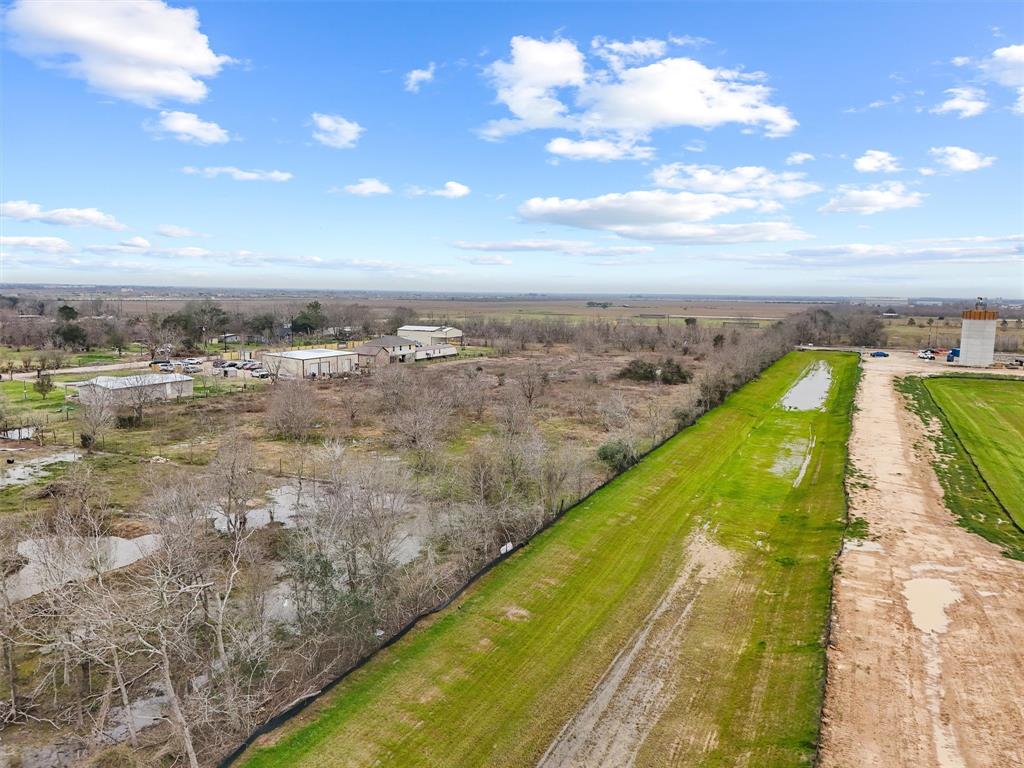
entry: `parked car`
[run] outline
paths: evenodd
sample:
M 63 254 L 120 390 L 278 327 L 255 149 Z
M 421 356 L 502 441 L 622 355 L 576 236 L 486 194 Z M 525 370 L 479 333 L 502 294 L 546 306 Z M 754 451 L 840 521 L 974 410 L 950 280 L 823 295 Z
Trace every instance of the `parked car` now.
M 255 361 L 250 360 L 245 362 L 240 366 L 242 370 L 252 371 L 262 367 L 261 364 Z
M 155 359 L 150 362 L 149 366 L 151 369 L 160 370 L 164 366 L 171 366 L 173 372 L 173 366 L 170 360 L 166 359 Z
M 192 365 L 193 366 L 202 364 L 200 358 L 190 357 L 183 360 L 184 365 L 188 366 Z
M 935 360 L 935 355 L 931 351 L 927 350 L 923 350 L 918 353 L 917 358 L 925 360 Z
M 165 362 L 167 363 L 162 363 L 157 367 L 157 371 L 161 373 L 175 373 L 175 366 L 169 362 Z
M 216 359 L 212 361 L 212 368 L 221 368 L 225 366 L 226 362 L 222 359 Z
M 265 379 L 270 377 L 271 375 L 268 371 L 262 368 L 258 368 L 251 371 L 251 377 L 259 379 Z
M 183 368 L 183 372 L 187 374 L 197 373 L 201 373 L 203 369 L 201 365 L 195 364 L 186 364 Z
M 234 368 L 236 369 L 241 367 L 240 363 L 236 361 L 225 361 L 221 367 L 226 369 L 230 368 Z
M 870 357 L 877 358 L 885 358 L 889 357 L 889 353 L 880 350 L 876 351 L 870 353 Z

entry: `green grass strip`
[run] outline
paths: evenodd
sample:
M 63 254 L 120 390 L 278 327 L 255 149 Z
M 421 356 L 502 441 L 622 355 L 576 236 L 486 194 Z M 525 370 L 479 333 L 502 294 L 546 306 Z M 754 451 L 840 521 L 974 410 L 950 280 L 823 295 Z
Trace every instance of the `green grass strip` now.
M 673 665 L 663 674 L 669 701 L 636 756 L 636 766 L 803 766 L 814 760 L 825 671 L 824 635 L 828 619 L 832 566 L 847 521 L 843 478 L 858 360 L 854 354 L 791 353 L 716 409 L 575 508 L 504 563 L 489 572 L 451 607 L 424 621 L 277 732 L 273 746 L 252 749 L 238 762 L 250 768 L 277 766 L 534 766 L 564 724 L 580 709 L 616 655 L 627 644 L 684 567 L 687 536 L 698 528 L 732 553 L 733 568 L 695 594 Z M 825 411 L 794 412 L 778 408 L 778 401 L 812 361 L 828 361 L 834 378 Z M 804 449 L 808 456 L 800 481 L 796 469 L 778 471 L 780 455 Z

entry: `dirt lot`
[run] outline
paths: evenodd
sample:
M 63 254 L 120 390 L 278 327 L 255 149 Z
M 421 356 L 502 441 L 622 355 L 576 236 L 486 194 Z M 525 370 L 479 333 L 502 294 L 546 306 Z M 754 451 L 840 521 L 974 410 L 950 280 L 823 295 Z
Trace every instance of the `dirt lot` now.
M 945 507 L 918 417 L 907 411 L 893 385 L 894 376 L 939 369 L 902 355 L 883 360 L 866 360 L 850 445 L 850 461 L 860 477 L 850 478 L 850 515 L 867 520 L 870 538 L 862 543 L 846 543 L 835 585 L 834 616 L 823 727 L 821 765 L 825 768 L 856 768 L 876 766 L 1001 767 L 1024 764 L 1024 589 L 1024 564 L 1001 556 L 997 547 L 958 526 Z

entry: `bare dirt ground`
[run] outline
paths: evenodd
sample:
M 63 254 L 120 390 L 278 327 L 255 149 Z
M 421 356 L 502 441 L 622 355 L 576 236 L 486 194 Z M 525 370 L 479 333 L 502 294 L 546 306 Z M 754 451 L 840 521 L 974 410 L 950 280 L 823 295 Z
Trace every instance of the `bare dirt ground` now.
M 732 553 L 714 542 L 702 532 L 696 532 L 687 541 L 687 561 L 676 580 L 648 616 L 633 638 L 614 660 L 582 709 L 569 721 L 538 763 L 538 768 L 582 768 L 586 766 L 632 766 L 641 745 L 675 695 L 667 670 L 676 663 L 691 607 L 701 593 L 703 586 L 727 570 L 733 559 Z
M 931 364 L 901 357 L 865 361 L 850 445 L 850 461 L 862 477 L 850 479 L 850 514 L 867 520 L 871 539 L 845 546 L 836 580 L 820 764 L 825 768 L 868 768 L 873 767 L 1006 768 L 1024 763 L 1024 564 L 1001 556 L 996 546 L 958 526 L 943 504 L 942 491 L 933 472 L 921 421 L 906 409 L 892 382 L 897 374 L 944 372 Z

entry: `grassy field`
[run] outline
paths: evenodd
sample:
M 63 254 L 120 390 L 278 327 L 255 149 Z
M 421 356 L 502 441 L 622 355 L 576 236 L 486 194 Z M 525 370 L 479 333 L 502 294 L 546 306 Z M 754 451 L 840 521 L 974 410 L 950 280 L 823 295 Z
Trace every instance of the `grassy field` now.
M 926 380 L 926 385 L 935 400 L 942 409 L 985 480 L 1019 526 L 1024 527 L 1024 381 L 962 378 L 938 378 Z
M 908 376 L 896 384 L 926 423 L 937 426 L 929 434 L 938 456 L 935 469 L 945 492 L 945 503 L 964 527 L 999 545 L 1007 556 L 1024 561 L 1024 534 L 1012 524 L 1009 514 L 1020 524 L 1024 519 L 1024 381 L 964 376 L 922 378 Z
M 811 763 L 817 738 L 824 669 L 823 633 L 827 622 L 832 563 L 846 523 L 843 481 L 851 404 L 858 371 L 857 357 L 835 353 L 793 353 L 625 474 L 598 491 L 481 580 L 450 608 L 426 620 L 239 761 L 250 768 L 277 766 L 534 766 L 565 723 L 582 707 L 619 652 L 632 641 L 687 566 L 687 544 L 698 531 L 727 552 L 731 564 L 724 574 L 692 589 L 681 637 L 663 677 L 666 704 L 634 754 L 636 765 L 797 766 Z M 814 360 L 827 359 L 835 376 L 824 411 L 785 411 L 778 400 Z M 793 462 L 779 461 L 807 449 L 802 473 Z

